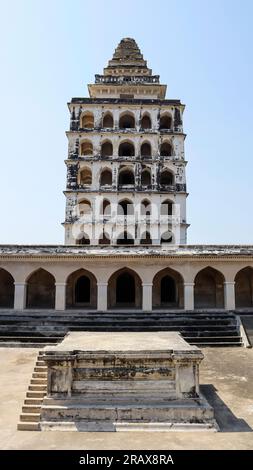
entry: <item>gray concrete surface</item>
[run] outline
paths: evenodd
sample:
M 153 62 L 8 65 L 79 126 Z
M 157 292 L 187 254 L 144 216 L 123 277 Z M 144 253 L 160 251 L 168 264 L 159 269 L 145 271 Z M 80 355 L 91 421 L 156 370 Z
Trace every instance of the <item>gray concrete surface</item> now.
M 214 408 L 216 419 L 221 429 L 220 433 L 198 432 L 164 432 L 142 433 L 138 432 L 118 433 L 94 433 L 17 431 L 16 427 L 26 391 L 30 380 L 35 360 L 38 350 L 32 349 L 22 349 L 2 348 L 0 352 L 1 361 L 0 380 L 0 449 L 123 449 L 169 449 L 253 449 L 253 349 L 237 348 L 203 348 L 205 358 L 201 365 L 200 383 L 202 384 L 202 390 Z

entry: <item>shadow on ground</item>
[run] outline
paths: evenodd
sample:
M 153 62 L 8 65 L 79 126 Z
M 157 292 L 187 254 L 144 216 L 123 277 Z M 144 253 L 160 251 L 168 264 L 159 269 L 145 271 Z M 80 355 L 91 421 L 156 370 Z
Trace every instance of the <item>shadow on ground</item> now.
M 209 403 L 214 409 L 215 418 L 219 426 L 221 432 L 253 432 L 252 428 L 250 427 L 244 419 L 237 418 L 233 413 L 221 399 L 217 393 L 217 389 L 211 384 L 206 384 L 199 387 L 201 391 Z

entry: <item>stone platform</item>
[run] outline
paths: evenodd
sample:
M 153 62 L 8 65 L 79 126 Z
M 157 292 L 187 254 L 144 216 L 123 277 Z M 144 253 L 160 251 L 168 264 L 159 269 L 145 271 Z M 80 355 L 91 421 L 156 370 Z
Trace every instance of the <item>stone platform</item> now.
M 178 333 L 166 332 L 139 333 L 74 332 L 68 334 L 62 343 L 56 346 L 49 346 L 43 350 L 42 359 L 47 365 L 47 395 L 44 399 L 41 409 L 40 426 L 42 430 L 111 431 L 144 430 L 156 431 L 178 430 L 217 430 L 217 425 L 214 419 L 213 409 L 199 392 L 199 365 L 203 358 L 202 352 L 195 346 L 190 346 Z

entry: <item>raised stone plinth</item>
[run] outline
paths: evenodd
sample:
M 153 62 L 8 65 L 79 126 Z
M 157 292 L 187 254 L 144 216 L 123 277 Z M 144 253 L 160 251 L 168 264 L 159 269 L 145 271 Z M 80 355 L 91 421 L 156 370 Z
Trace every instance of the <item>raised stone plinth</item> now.
M 209 429 L 216 430 L 217 426 L 214 420 L 213 410 L 204 398 L 199 392 L 199 365 L 204 356 L 196 346 L 191 346 L 177 333 L 167 332 L 137 333 L 75 332 L 68 334 L 61 344 L 45 348 L 42 357 L 48 366 L 47 395 L 43 401 L 41 412 L 41 430 L 114 431 L 125 430 L 150 430 Z

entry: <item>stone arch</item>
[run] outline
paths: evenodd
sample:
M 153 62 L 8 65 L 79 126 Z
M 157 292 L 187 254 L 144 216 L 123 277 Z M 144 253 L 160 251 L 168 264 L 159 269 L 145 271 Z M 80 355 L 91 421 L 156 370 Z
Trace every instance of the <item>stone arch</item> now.
M 140 244 L 152 244 L 152 239 L 149 231 L 146 231 L 142 233 L 140 241 Z
M 128 156 L 130 157 L 135 155 L 135 148 L 134 143 L 128 140 L 124 140 L 126 141 L 121 142 L 119 146 L 118 153 L 119 156 Z
M 153 308 L 183 308 L 184 304 L 184 282 L 183 278 L 181 274 L 175 270 L 167 267 L 156 273 L 153 279 Z
M 113 146 L 111 141 L 109 140 L 107 140 L 103 142 L 101 146 L 101 156 L 105 157 L 109 157 L 113 155 Z
M 235 279 L 235 304 L 236 308 L 253 308 L 253 268 L 249 266 L 242 269 L 236 274 Z
M 160 117 L 160 122 L 159 129 L 162 130 L 171 130 L 172 128 L 172 117 L 170 113 L 162 113 Z
M 92 172 L 90 168 L 88 167 L 83 167 L 85 168 L 81 168 L 79 172 L 79 184 L 84 185 L 91 185 L 92 183 Z
M 110 216 L 111 214 L 111 204 L 109 200 L 105 198 L 104 198 L 101 204 L 101 207 L 100 214 L 107 216 Z
M 150 216 L 151 214 L 151 202 L 147 199 L 145 199 L 141 201 L 141 215 Z
M 173 154 L 173 147 L 171 143 L 166 141 L 162 143 L 160 147 L 160 155 L 163 156 L 172 156 Z
M 224 283 L 225 279 L 223 274 L 219 271 L 209 266 L 204 268 L 198 272 L 195 278 L 194 295 L 194 308 L 224 308 Z
M 81 268 L 73 272 L 69 275 L 67 279 L 66 294 L 66 307 L 69 308 L 92 308 L 92 309 L 97 307 L 97 280 L 95 276 L 89 271 L 85 269 Z
M 118 209 L 117 211 L 118 215 L 123 215 L 121 216 L 133 215 L 134 213 L 134 206 L 133 202 L 129 199 L 125 199 L 127 198 L 120 200 L 118 203 Z
M 99 240 L 99 245 L 109 245 L 111 242 L 110 237 L 108 233 L 103 231 L 104 232 L 100 235 Z
M 142 304 L 142 282 L 138 274 L 133 270 L 129 268 L 125 267 L 113 273 L 110 278 L 108 282 L 108 308 L 141 308 Z
M 130 233 L 125 230 L 125 231 L 120 234 L 117 239 L 117 245 L 133 245 L 134 243 L 134 239 Z
M 161 244 L 166 243 L 175 243 L 175 238 L 173 233 L 171 229 L 170 229 L 166 230 L 166 231 L 162 233 L 161 238 Z
M 144 168 L 141 173 L 141 185 L 144 186 L 151 186 L 151 170 L 148 168 Z
M 10 273 L 6 270 L 2 268 L 0 268 L 0 308 L 13 308 L 14 304 L 14 279 Z
M 103 117 L 103 128 L 113 128 L 114 126 L 114 121 L 112 113 L 108 111 L 108 112 L 105 113 Z
M 121 113 L 119 120 L 119 128 L 122 129 L 130 129 L 135 128 L 135 119 L 134 114 L 128 111 Z
M 128 185 L 134 185 L 135 181 L 134 173 L 133 168 L 129 167 L 121 167 L 119 171 L 118 184 L 123 186 Z
M 85 199 L 81 199 L 78 203 L 78 207 L 79 215 L 82 216 L 89 214 L 91 214 L 91 204 L 89 200 Z
M 111 186 L 112 184 L 112 170 L 109 168 L 103 168 L 100 175 L 100 185 L 102 186 L 107 185 Z
M 81 128 L 94 128 L 94 116 L 92 112 L 86 112 L 82 114 L 81 119 Z
M 160 176 L 160 185 L 166 187 L 164 186 L 169 186 L 174 184 L 174 174 L 168 169 L 166 168 L 162 170 Z
M 85 140 L 81 142 L 80 151 L 81 149 L 81 156 L 93 155 L 93 145 L 91 141 L 89 140 Z
M 27 280 L 26 308 L 45 309 L 55 309 L 55 279 L 53 275 L 49 272 L 42 268 L 40 268 L 30 274 Z
M 146 157 L 151 157 L 152 153 L 152 148 L 150 142 L 146 141 L 144 141 L 141 146 L 140 152 L 142 157 L 148 156 Z
M 151 129 L 152 125 L 151 120 L 149 113 L 145 112 L 146 113 L 142 116 L 141 121 L 141 129 L 146 130 Z
M 173 205 L 174 203 L 170 200 L 167 199 L 161 203 L 161 215 L 164 216 L 171 216 L 173 213 Z
M 80 235 L 76 240 L 76 244 L 79 245 L 90 245 L 90 239 L 87 233 L 86 233 L 82 231 L 81 230 Z

